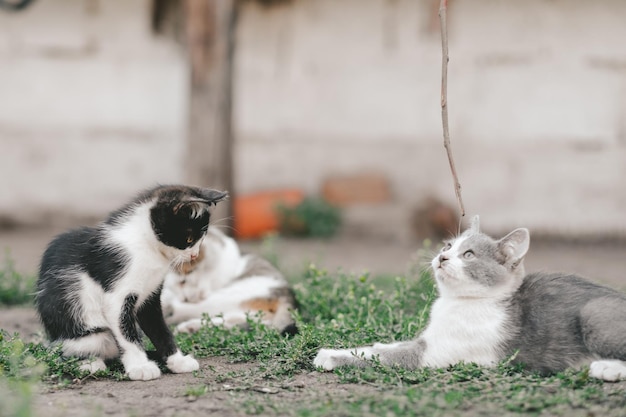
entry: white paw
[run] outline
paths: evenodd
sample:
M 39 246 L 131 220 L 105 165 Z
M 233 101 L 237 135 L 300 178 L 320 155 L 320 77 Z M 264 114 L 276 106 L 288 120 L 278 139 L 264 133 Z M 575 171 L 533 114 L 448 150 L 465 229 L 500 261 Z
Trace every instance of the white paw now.
M 342 364 L 341 359 L 351 358 L 352 355 L 349 351 L 343 350 L 325 349 L 321 349 L 313 360 L 313 364 L 317 367 L 329 371 L 334 369 Z
M 200 319 L 192 319 L 187 321 L 183 322 L 176 326 L 176 331 L 179 333 L 194 333 L 198 331 L 199 331 L 202 326 L 202 320 Z
M 210 317 L 210 322 L 212 325 L 217 326 L 225 325 L 225 319 L 222 317 L 212 317 L 211 319 Z
M 164 318 L 168 319 L 174 315 L 174 310 L 171 304 L 163 302 L 162 305 L 162 311 Z
M 199 369 L 199 363 L 192 356 L 188 355 L 184 355 L 179 351 L 168 358 L 166 363 L 168 368 L 174 373 L 185 373 L 192 372 Z
M 128 377 L 132 380 L 141 380 L 145 381 L 155 379 L 160 377 L 161 373 L 159 368 L 155 363 L 151 361 L 146 362 L 141 364 L 141 365 L 129 367 L 127 370 Z
M 93 358 L 89 359 L 86 359 L 81 362 L 79 369 L 84 372 L 88 372 L 92 374 L 98 371 L 102 371 L 107 369 L 105 362 L 99 358 Z
M 610 382 L 626 379 L 626 365 L 624 362 L 617 360 L 599 360 L 591 363 L 590 368 L 590 376 L 607 381 L 612 381 Z

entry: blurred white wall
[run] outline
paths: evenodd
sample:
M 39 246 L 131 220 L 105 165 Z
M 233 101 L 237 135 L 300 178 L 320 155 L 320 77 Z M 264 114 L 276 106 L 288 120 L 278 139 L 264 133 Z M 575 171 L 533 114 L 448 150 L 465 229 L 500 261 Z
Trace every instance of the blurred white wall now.
M 499 231 L 521 225 L 545 232 L 583 234 L 626 233 L 626 2 L 621 0 L 561 1 L 454 0 L 450 2 L 450 45 L 449 104 L 452 142 L 468 214 L 480 213 L 486 228 Z M 441 51 L 435 0 L 293 0 L 267 8 L 253 1 L 243 1 L 237 36 L 235 87 L 236 183 L 240 192 L 281 187 L 298 187 L 315 194 L 326 176 L 375 170 L 390 177 L 394 200 L 388 205 L 363 209 L 362 220 L 404 234 L 410 211 L 427 195 L 435 195 L 455 204 L 451 177 L 442 142 L 439 95 Z M 173 41 L 153 34 L 149 28 L 149 0 L 40 0 L 24 13 L 0 15 L 0 215 L 12 215 L 29 221 L 43 214 L 102 215 L 141 188 L 159 182 L 183 181 L 188 88 L 184 49 Z
M 548 233 L 599 234 L 626 232 L 626 2 L 619 0 L 522 1 L 456 0 L 450 2 L 449 27 L 450 37 L 449 104 L 451 136 L 468 214 L 480 213 L 487 228 L 499 230 L 522 225 Z M 379 217 L 370 219 L 397 229 L 406 228 L 407 211 L 430 193 L 455 203 L 451 176 L 443 147 L 439 97 L 440 87 L 441 49 L 436 0 L 319 0 L 288 2 L 282 7 L 268 8 L 249 3 L 242 16 L 238 38 L 236 102 L 238 150 L 238 183 L 243 190 L 280 186 L 303 186 L 310 192 L 318 191 L 321 180 L 328 174 L 376 170 L 391 177 L 398 206 L 378 208 Z
M 182 180 L 187 98 L 187 69 L 184 51 L 171 40 L 154 36 L 150 27 L 150 1 L 37 0 L 25 12 L 0 14 L 0 215 L 27 222 L 37 222 L 60 216 L 100 216 L 126 200 L 139 189 L 156 183 Z

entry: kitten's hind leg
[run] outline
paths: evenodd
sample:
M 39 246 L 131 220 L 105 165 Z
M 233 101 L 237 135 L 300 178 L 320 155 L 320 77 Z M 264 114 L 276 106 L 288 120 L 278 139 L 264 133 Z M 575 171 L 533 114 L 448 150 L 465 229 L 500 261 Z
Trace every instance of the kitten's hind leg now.
M 591 363 L 589 375 L 602 380 L 612 382 L 618 381 L 626 379 L 626 363 L 619 360 L 599 360 Z
M 84 337 L 72 339 L 66 339 L 61 342 L 62 350 L 64 356 L 76 356 L 82 358 L 87 358 L 80 363 L 79 370 L 91 373 L 104 370 L 107 368 L 104 360 L 119 356 L 119 350 L 116 342 L 111 332 L 107 330 L 98 330 Z
M 626 380 L 626 340 L 624 336 L 626 332 L 626 300 L 620 297 L 611 296 L 594 299 L 585 305 L 581 311 L 581 329 L 583 340 L 588 350 L 597 357 L 603 358 L 592 362 L 590 366 L 590 376 L 607 381 Z

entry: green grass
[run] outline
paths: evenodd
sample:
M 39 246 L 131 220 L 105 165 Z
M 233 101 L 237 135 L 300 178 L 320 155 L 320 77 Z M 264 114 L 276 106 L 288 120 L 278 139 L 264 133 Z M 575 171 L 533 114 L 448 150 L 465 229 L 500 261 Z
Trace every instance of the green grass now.
M 485 415 L 507 415 L 622 416 L 626 405 L 626 391 L 623 386 L 607 384 L 589 377 L 587 370 L 577 372 L 569 371 L 550 377 L 543 377 L 527 373 L 505 362 L 493 370 L 471 364 L 459 364 L 446 369 L 423 369 L 412 371 L 375 364 L 368 368 L 341 368 L 334 372 L 340 383 L 353 384 L 366 388 L 347 395 L 324 392 L 296 405 L 283 405 L 269 397 L 255 397 L 243 391 L 239 400 L 249 414 L 282 414 L 302 416 L 352 415 L 357 416 L 422 416 Z M 408 279 L 397 277 L 392 280 L 391 290 L 383 292 L 377 288 L 367 276 L 355 277 L 327 275 L 324 271 L 310 269 L 295 287 L 302 307 L 297 317 L 300 333 L 291 339 L 282 337 L 272 330 L 251 321 L 252 332 L 206 327 L 196 334 L 178 336 L 182 347 L 198 356 L 224 355 L 234 362 L 253 362 L 257 366 L 251 370 L 223 377 L 246 387 L 258 384 L 281 385 L 303 373 L 314 371 L 311 361 L 320 347 L 340 348 L 409 339 L 425 326 L 428 319 L 428 309 L 435 296 L 432 279 L 426 274 Z
M 181 388 L 180 394 L 191 399 L 210 396 L 212 392 L 228 390 L 232 407 L 251 415 L 329 416 L 475 416 L 482 415 L 515 416 L 553 415 L 574 416 L 622 416 L 626 407 L 626 390 L 624 384 L 605 384 L 588 376 L 588 371 L 569 371 L 550 377 L 537 376 L 505 363 L 491 370 L 471 364 L 460 364 L 444 369 L 423 369 L 411 371 L 374 364 L 364 369 L 342 368 L 329 375 L 317 372 L 312 365 L 312 359 L 320 347 L 341 348 L 413 338 L 427 323 L 429 307 L 435 296 L 432 280 L 426 273 L 409 277 L 387 277 L 381 290 L 376 279 L 327 273 L 312 267 L 305 272 L 294 286 L 302 309 L 295 315 L 300 332 L 294 337 L 285 337 L 250 318 L 251 331 L 206 326 L 195 335 L 177 335 L 179 346 L 197 357 L 220 356 L 233 363 L 246 365 L 219 372 L 212 368 L 199 371 L 193 383 Z M 16 337 L 0 332 L 0 404 L 7 404 L 2 397 L 17 399 L 9 412 L 0 408 L 0 415 L 28 415 L 33 381 L 71 384 L 72 379 L 82 378 L 75 361 L 61 358 L 59 351 L 36 344 L 26 344 Z M 113 371 L 99 373 L 95 378 L 124 379 L 119 367 Z
M 20 305 L 32 302 L 34 291 L 36 278 L 33 276 L 26 276 L 17 272 L 11 259 L 8 253 L 5 253 L 4 264 L 0 269 L 0 306 L 5 305 Z

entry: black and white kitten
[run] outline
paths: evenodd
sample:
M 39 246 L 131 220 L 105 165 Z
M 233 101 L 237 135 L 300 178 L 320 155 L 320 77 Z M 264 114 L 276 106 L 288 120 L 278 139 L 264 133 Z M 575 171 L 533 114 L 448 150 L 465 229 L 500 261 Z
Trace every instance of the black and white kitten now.
M 228 193 L 214 190 L 175 185 L 157 187 L 143 192 L 127 205 L 111 213 L 107 220 L 94 227 L 86 227 L 70 231 L 58 236 L 50 243 L 43 256 L 37 286 L 36 305 L 40 318 L 51 341 L 61 345 L 63 355 L 87 358 L 82 368 L 93 372 L 106 369 L 105 360 L 120 357 L 127 374 L 131 380 L 150 380 L 160 377 L 159 367 L 148 358 L 142 344 L 141 329 L 153 343 L 159 356 L 171 371 L 177 373 L 190 372 L 199 369 L 199 363 L 190 356 L 183 355 L 177 347 L 172 334 L 163 318 L 160 297 L 165 275 L 170 268 L 196 258 L 209 224 L 209 207 L 226 198 Z
M 536 273 L 525 275 L 523 259 L 529 249 L 530 237 L 527 229 L 517 229 L 497 241 L 479 231 L 478 217 L 474 217 L 471 228 L 457 238 L 447 243 L 431 263 L 440 295 L 432 306 L 429 324 L 417 338 L 410 341 L 339 350 L 321 349 L 314 360 L 316 366 L 328 370 L 344 365 L 364 366 L 373 356 L 378 356 L 381 363 L 409 368 L 428 367 L 446 367 L 461 361 L 491 366 L 514 355 L 514 362 L 523 363 L 529 369 L 546 374 L 589 364 L 591 376 L 608 381 L 626 380 L 626 295 L 611 289 L 597 285 L 573 275 Z

